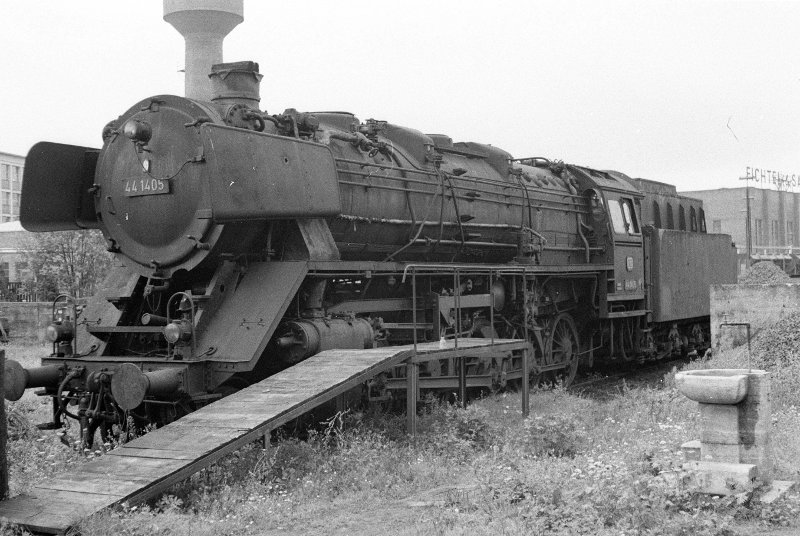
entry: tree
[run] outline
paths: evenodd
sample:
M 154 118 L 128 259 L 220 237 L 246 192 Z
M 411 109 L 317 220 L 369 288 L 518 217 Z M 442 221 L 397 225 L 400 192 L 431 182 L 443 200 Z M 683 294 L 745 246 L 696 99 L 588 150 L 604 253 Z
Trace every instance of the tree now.
M 57 293 L 66 293 L 78 298 L 92 295 L 111 265 L 112 255 L 106 251 L 105 242 L 100 231 L 64 231 L 40 233 L 32 233 L 25 248 L 25 256 L 34 279 L 34 286 L 41 299 L 53 299 Z

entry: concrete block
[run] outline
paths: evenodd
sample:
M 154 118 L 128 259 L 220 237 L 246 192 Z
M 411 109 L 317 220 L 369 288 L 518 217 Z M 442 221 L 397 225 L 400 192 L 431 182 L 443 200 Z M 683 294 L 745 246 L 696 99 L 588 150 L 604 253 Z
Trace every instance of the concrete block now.
M 745 464 L 702 461 L 698 462 L 688 462 L 682 467 L 693 476 L 694 492 L 716 495 L 731 495 L 753 490 L 756 485 L 758 470 L 756 466 L 751 464 Z
M 701 441 L 701 456 L 700 461 L 733 463 L 736 464 L 740 463 L 740 444 L 711 443 L 711 442 Z
M 740 408 L 739 427 L 739 435 L 743 443 L 756 443 L 760 441 L 759 436 L 764 436 L 768 435 L 771 425 L 771 407 L 769 403 L 761 404 L 754 404 L 746 403 Z
M 711 285 L 710 300 L 711 334 L 712 345 L 715 352 L 747 343 L 745 326 L 722 325 L 722 323 L 746 322 L 751 324 L 751 334 L 753 338 L 762 330 L 783 322 L 792 313 L 800 310 L 800 285 L 790 284 L 775 284 L 771 285 Z
M 768 440 L 766 443 L 757 445 L 740 445 L 740 454 L 739 459 L 740 463 L 749 464 L 753 464 L 757 466 L 759 471 L 759 479 L 765 483 L 771 483 L 773 475 L 773 458 L 772 453 L 771 444 Z
M 778 499 L 795 486 L 795 482 L 791 481 L 784 481 L 776 480 L 771 483 L 771 488 L 760 497 L 761 503 L 770 504 Z
M 684 459 L 686 462 L 693 461 L 701 461 L 701 442 L 698 440 L 692 440 L 681 445 L 681 449 L 684 455 Z
M 745 430 L 740 428 L 736 428 L 731 430 L 719 429 L 701 429 L 700 440 L 705 443 L 726 444 L 734 445 L 741 444 L 748 444 L 753 445 L 762 444 L 768 440 L 769 434 L 767 430 L 760 430 L 757 432 L 753 430 Z
M 770 373 L 762 370 L 753 370 L 748 373 L 748 392 L 747 397 L 750 402 L 763 403 L 769 400 L 770 394 Z
M 770 444 L 769 442 L 757 445 L 750 445 L 742 444 L 736 445 L 701 442 L 700 447 L 700 454 L 699 461 L 714 462 L 739 463 L 753 465 L 757 466 L 760 480 L 766 483 L 770 482 L 772 478 L 773 466 Z M 687 457 L 686 461 L 692 460 Z
M 738 444 L 739 440 L 739 410 L 738 405 L 702 404 L 699 404 L 700 414 L 701 442 L 708 442 L 734 444 Z

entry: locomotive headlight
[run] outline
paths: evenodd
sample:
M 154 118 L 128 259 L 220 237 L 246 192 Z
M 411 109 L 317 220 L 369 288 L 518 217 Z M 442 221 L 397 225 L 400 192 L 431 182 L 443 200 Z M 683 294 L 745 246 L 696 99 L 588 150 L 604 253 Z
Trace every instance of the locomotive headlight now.
M 57 342 L 72 341 L 74 334 L 71 323 L 53 322 L 47 326 L 45 333 L 46 338 L 52 342 Z
M 133 141 L 139 143 L 146 143 L 152 138 L 152 127 L 146 122 L 138 120 L 131 120 L 126 122 L 123 128 L 124 135 Z
M 189 322 L 184 320 L 174 320 L 163 328 L 163 333 L 166 339 L 169 344 L 174 344 L 180 341 L 187 341 L 191 339 L 192 335 L 192 330 Z

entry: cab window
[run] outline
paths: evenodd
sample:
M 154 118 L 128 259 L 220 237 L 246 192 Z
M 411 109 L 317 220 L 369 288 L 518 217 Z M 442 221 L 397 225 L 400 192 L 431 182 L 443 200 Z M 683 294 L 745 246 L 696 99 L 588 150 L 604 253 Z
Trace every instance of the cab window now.
M 627 198 L 623 198 L 618 200 L 611 200 L 608 204 L 614 230 L 617 234 L 621 234 L 636 235 L 640 234 L 638 223 L 632 200 Z

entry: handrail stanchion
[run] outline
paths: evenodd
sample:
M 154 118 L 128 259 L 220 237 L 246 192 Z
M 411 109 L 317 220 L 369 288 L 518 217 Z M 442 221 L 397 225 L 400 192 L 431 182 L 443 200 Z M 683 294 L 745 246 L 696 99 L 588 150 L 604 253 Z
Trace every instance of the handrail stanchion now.
M 416 279 L 416 268 L 412 266 L 412 313 L 413 335 L 414 357 L 416 357 L 417 349 L 417 302 Z
M 488 283 L 489 295 L 490 322 L 491 344 L 494 345 L 495 343 L 494 316 L 494 310 L 493 287 L 493 278 L 494 270 L 489 269 L 489 279 Z
M 455 327 L 454 348 L 458 349 L 458 344 L 461 326 L 460 321 L 460 312 L 461 314 L 460 306 L 461 302 L 460 275 L 459 269 L 455 267 L 453 276 L 454 280 L 454 305 Z
M 523 349 L 522 364 L 522 413 L 524 418 L 528 417 L 530 409 L 529 406 L 530 386 L 529 379 L 529 372 L 530 366 L 529 361 L 530 357 L 529 353 L 530 343 Z
M 418 380 L 418 364 L 411 360 L 406 364 L 407 388 L 407 431 L 411 436 L 415 436 L 417 432 L 417 402 Z
M 455 320 L 455 331 L 454 348 L 458 350 L 458 343 L 461 330 L 461 303 L 460 272 L 458 268 L 455 268 L 454 275 L 454 298 Z M 467 400 L 466 377 L 466 356 L 459 354 L 457 358 L 458 368 L 458 394 L 459 402 L 462 408 L 466 408 Z
M 416 363 L 417 351 L 417 302 L 416 279 L 416 268 L 412 266 L 412 315 L 413 349 L 412 356 L 408 361 L 406 365 L 407 417 L 407 433 L 414 437 L 417 432 L 417 406 L 418 384 L 418 364 Z
M 528 295 L 526 269 L 523 267 L 522 277 L 523 287 L 523 300 L 524 322 L 523 331 L 525 340 L 528 344 L 523 352 L 522 373 L 522 409 L 523 417 L 528 417 L 530 409 L 529 407 L 530 379 L 530 364 L 532 345 L 529 337 L 528 328 Z

